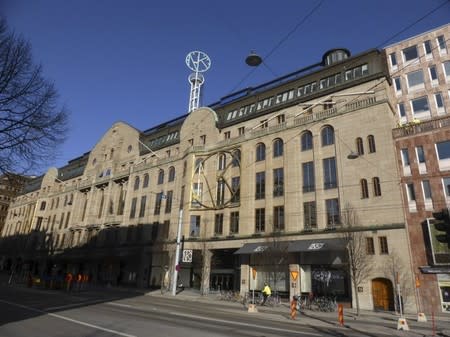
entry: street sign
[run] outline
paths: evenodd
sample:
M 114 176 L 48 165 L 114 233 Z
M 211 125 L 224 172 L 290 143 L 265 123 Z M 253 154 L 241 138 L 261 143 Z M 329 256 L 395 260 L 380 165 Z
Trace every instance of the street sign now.
M 256 278 L 257 270 L 254 268 L 252 268 L 252 275 L 254 281 Z
M 189 263 L 193 262 L 192 261 L 193 250 L 183 250 L 182 257 L 182 262 Z
M 297 280 L 299 272 L 297 271 L 292 271 L 290 272 L 292 280 L 295 281 Z

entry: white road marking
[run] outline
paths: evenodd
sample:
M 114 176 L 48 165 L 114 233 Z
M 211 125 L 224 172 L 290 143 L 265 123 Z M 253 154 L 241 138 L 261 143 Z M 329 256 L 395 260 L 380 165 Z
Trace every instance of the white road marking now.
M 110 305 L 117 306 L 121 307 L 132 308 L 132 305 L 125 304 L 112 302 L 108 302 L 104 304 Z
M 0 300 L 0 303 L 3 303 L 22 308 L 27 310 L 36 312 L 64 320 L 77 324 L 93 328 L 99 330 L 111 333 L 117 335 L 127 337 L 137 337 L 137 336 L 129 334 L 124 333 L 117 331 L 105 328 L 85 322 L 69 318 L 64 316 L 46 312 L 46 311 L 26 306 L 8 301 Z
M 187 318 L 191 318 L 199 320 L 203 320 L 215 322 L 227 323 L 231 323 L 235 325 L 239 325 L 241 326 L 257 328 L 262 329 L 260 328 L 265 328 L 269 330 L 280 331 L 278 332 L 298 333 L 298 330 L 271 327 L 263 326 L 255 324 L 232 321 L 225 320 L 212 318 L 202 317 L 186 314 L 175 312 L 170 312 L 171 315 L 184 317 Z M 316 336 L 323 336 L 323 334 L 319 334 L 315 333 L 302 331 L 302 334 Z
M 94 301 L 89 301 L 76 303 L 60 306 L 45 308 L 44 311 L 50 311 L 57 310 L 74 308 L 75 307 L 89 305 L 96 304 L 104 302 L 103 300 L 92 300 Z

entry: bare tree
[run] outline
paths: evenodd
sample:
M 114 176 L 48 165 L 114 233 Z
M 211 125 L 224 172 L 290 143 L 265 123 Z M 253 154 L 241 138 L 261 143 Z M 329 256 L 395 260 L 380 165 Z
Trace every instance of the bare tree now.
M 55 147 L 64 140 L 67 129 L 67 113 L 64 107 L 57 107 L 58 94 L 52 83 L 42 77 L 42 66 L 33 64 L 30 44 L 23 39 L 8 30 L 5 19 L 0 18 L 0 171 L 5 172 L 13 171 L 22 173 L 43 165 L 55 155 Z
M 402 305 L 407 302 L 409 296 L 413 295 L 414 291 L 412 285 L 410 270 L 400 258 L 396 251 L 392 251 L 390 254 L 385 256 L 384 267 L 384 273 L 385 277 L 393 281 L 395 294 L 394 298 L 396 310 L 399 310 L 399 305 L 398 301 L 400 296 L 403 302 Z M 400 289 L 401 294 L 398 294 L 399 290 L 397 286 L 397 282 Z
M 366 254 L 366 244 L 363 229 L 357 227 L 358 221 L 357 216 L 354 210 L 348 205 L 343 209 L 342 216 L 342 221 L 343 229 L 341 235 L 342 240 L 346 246 L 348 255 L 348 262 L 351 275 L 351 281 L 356 304 L 356 313 L 358 317 L 360 313 L 360 309 L 358 287 L 368 278 L 372 271 L 373 266 L 371 256 Z

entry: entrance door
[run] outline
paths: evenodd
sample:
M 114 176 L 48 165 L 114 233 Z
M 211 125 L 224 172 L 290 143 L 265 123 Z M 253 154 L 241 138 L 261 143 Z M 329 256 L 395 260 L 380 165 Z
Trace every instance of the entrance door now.
M 372 279 L 372 291 L 374 307 L 375 310 L 383 310 L 387 311 L 389 310 L 393 310 L 393 290 L 391 281 L 387 279 L 383 278 Z

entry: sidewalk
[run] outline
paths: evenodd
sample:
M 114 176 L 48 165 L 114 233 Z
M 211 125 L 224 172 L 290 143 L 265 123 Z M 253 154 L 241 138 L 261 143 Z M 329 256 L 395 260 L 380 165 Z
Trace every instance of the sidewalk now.
M 337 328 L 358 332 L 367 336 L 377 335 L 419 337 L 420 336 L 433 336 L 433 323 L 427 315 L 427 322 L 417 322 L 417 315 L 404 315 L 410 331 L 397 330 L 397 324 L 400 317 L 394 313 L 390 312 L 377 312 L 361 310 L 359 316 L 356 316 L 356 310 L 352 309 L 344 309 L 344 326 L 341 327 L 338 322 L 337 312 L 327 313 L 307 310 L 298 314 L 296 323 L 303 325 L 312 326 L 319 328 Z M 284 320 L 289 320 L 289 315 L 290 311 L 288 303 L 282 303 L 279 307 L 257 306 L 258 313 L 249 313 L 245 307 L 240 303 L 227 301 L 222 301 L 214 294 L 207 296 L 201 296 L 198 291 L 190 290 L 185 290 L 175 296 L 179 299 L 189 301 L 193 301 L 206 302 L 210 303 L 215 302 L 220 303 L 221 310 L 226 310 L 244 312 L 250 315 L 263 315 L 265 319 Z M 435 318 L 434 326 L 435 336 L 443 336 L 450 337 L 450 316 L 442 313 Z M 170 293 L 162 295 L 160 291 L 154 291 L 146 293 L 147 296 L 172 297 Z

